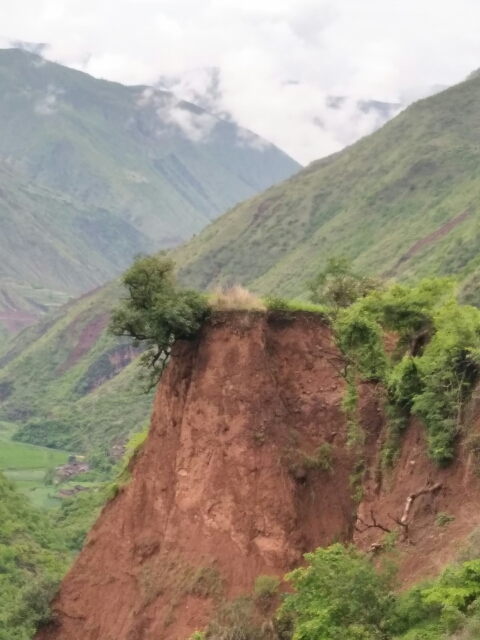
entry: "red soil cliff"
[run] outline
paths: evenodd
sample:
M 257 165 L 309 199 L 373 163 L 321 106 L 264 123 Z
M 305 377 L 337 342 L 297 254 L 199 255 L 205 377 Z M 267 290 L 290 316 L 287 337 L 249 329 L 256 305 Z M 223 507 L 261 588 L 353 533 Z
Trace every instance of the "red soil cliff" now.
M 148 440 L 133 466 L 131 480 L 104 509 L 54 603 L 56 622 L 38 632 L 36 640 L 182 640 L 206 625 L 220 590 L 227 599 L 250 592 L 258 574 L 283 575 L 301 562 L 303 552 L 340 540 L 354 540 L 366 548 L 386 534 L 377 528 L 355 531 L 355 504 L 350 480 L 358 459 L 346 447 L 346 421 L 340 407 L 346 384 L 340 374 L 342 361 L 321 318 L 303 313 L 289 319 L 242 313 L 228 313 L 211 320 L 195 343 L 177 343 L 156 398 Z M 442 562 L 452 552 L 454 538 L 425 532 L 434 530 L 435 512 L 440 508 L 459 517 L 449 530 L 465 537 L 468 509 L 471 521 L 479 492 L 461 464 L 445 472 L 436 471 L 425 459 L 421 429 L 414 425 L 408 434 L 397 471 L 390 479 L 380 476 L 378 460 L 384 424 L 380 393 L 364 384 L 361 394 L 360 421 L 365 434 L 365 497 L 360 507 L 362 520 L 368 523 L 372 513 L 387 527 L 396 527 L 389 516 L 400 516 L 408 494 L 427 483 L 442 482 L 442 489 L 415 502 L 417 529 L 412 525 L 412 541 L 401 543 L 413 565 L 417 574 L 425 564 L 425 542 L 442 549 Z M 318 462 L 317 449 L 327 442 L 331 447 L 331 471 Z

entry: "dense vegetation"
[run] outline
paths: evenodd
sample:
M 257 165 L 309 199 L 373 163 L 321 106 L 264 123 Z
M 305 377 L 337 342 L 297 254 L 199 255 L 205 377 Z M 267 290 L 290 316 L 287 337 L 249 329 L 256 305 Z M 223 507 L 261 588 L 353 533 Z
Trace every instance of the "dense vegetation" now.
M 414 287 L 394 285 L 383 291 L 377 290 L 359 299 L 349 307 L 338 312 L 333 323 L 336 342 L 346 357 L 349 368 L 346 373 L 350 383 L 355 385 L 355 375 L 382 382 L 386 392 L 386 401 L 390 418 L 390 432 L 384 453 L 385 462 L 392 463 L 402 430 L 407 426 L 410 413 L 418 415 L 426 426 L 430 456 L 440 465 L 453 460 L 455 439 L 463 427 L 463 409 L 480 375 L 480 311 L 473 307 L 459 304 L 455 296 L 455 285 L 451 280 L 434 279 L 422 281 Z M 385 333 L 390 335 L 396 344 L 389 354 L 386 347 Z
M 295 588 L 294 594 L 287 596 L 280 610 L 280 619 L 290 620 L 294 640 L 386 640 L 396 638 L 407 640 L 442 640 L 463 629 L 463 640 L 477 638 L 480 627 L 480 560 L 476 559 L 448 567 L 436 581 L 415 587 L 404 593 L 396 593 L 395 570 L 393 565 L 387 563 L 377 569 L 371 558 L 353 548 L 335 545 L 327 549 L 319 549 L 305 556 L 309 566 L 293 571 L 287 578 Z
M 60 507 L 48 510 L 39 510 L 0 473 L 0 640 L 30 640 L 37 625 L 47 622 L 51 619 L 50 604 L 66 571 L 83 545 L 87 534 L 111 493 L 112 482 L 97 483 L 97 487 L 62 500 Z M 135 436 L 128 445 L 125 457 L 107 476 L 122 478 L 129 459 L 138 446 L 144 441 L 146 432 L 142 431 Z
M 67 549 L 54 527 L 48 516 L 34 509 L 24 496 L 15 491 L 13 485 L 0 473 L 0 640 L 29 640 L 37 623 L 47 620 L 49 615 L 49 602 L 68 566 L 69 557 Z

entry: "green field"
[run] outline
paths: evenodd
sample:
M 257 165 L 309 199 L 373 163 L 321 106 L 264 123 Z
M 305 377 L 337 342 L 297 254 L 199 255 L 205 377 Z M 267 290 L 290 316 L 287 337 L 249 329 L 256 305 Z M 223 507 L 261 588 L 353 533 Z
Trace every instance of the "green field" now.
M 47 471 L 52 468 L 66 463 L 68 458 L 68 452 L 60 451 L 21 443 L 13 442 L 11 439 L 18 427 L 12 423 L 0 422 L 0 469 L 7 478 L 14 482 L 19 489 L 28 496 L 35 505 L 44 508 L 58 506 L 60 501 L 56 496 L 57 488 L 44 484 L 44 478 Z

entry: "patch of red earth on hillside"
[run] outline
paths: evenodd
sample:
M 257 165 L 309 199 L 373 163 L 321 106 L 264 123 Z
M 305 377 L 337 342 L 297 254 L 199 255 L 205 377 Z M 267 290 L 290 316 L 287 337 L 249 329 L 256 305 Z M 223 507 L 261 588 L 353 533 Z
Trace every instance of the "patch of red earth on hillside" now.
M 280 196 L 273 196 L 263 201 L 259 206 L 257 210 L 253 216 L 253 221 L 257 221 L 260 217 L 268 211 L 272 205 L 276 203 L 280 198 Z
M 407 252 L 401 257 L 393 268 L 384 273 L 384 277 L 390 277 L 394 275 L 399 266 L 411 258 L 426 246 L 433 244 L 450 233 L 454 228 L 464 221 L 470 212 L 469 208 L 455 218 L 447 222 L 438 229 L 425 236 L 413 244 Z
M 110 315 L 106 313 L 95 318 L 90 322 L 85 325 L 81 332 L 76 344 L 65 363 L 59 367 L 59 373 L 65 373 L 84 357 L 88 353 L 100 336 L 108 324 Z M 75 330 L 75 325 L 83 320 L 80 315 L 69 328 L 70 333 Z
M 135 348 L 128 344 L 123 344 L 118 346 L 102 357 L 107 357 L 110 367 L 108 374 L 97 377 L 87 386 L 83 389 L 83 395 L 90 393 L 117 375 L 127 366 L 141 353 L 141 349 Z
M 33 324 L 37 321 L 38 317 L 31 313 L 25 311 L 15 310 L 11 310 L 7 311 L 0 311 L 0 323 L 4 325 L 9 333 L 16 333 Z

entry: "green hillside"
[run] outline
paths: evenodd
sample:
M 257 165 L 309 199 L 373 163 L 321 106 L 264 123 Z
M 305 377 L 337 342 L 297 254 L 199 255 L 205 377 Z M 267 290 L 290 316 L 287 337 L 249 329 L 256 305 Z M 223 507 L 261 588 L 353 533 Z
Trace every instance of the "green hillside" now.
M 38 445 L 50 446 L 73 451 L 87 451 L 99 446 L 109 446 L 123 441 L 132 430 L 137 429 L 148 419 L 152 402 L 152 394 L 146 395 L 139 377 L 140 370 L 134 359 L 137 354 L 126 341 L 119 341 L 106 332 L 110 311 L 120 296 L 119 286 L 114 283 L 64 307 L 54 315 L 20 333 L 12 342 L 9 349 L 0 360 L 0 419 L 23 426 L 13 438 Z
M 190 237 L 227 208 L 296 172 L 300 166 L 277 148 L 230 122 L 220 120 L 191 104 L 177 101 L 171 94 L 140 86 L 128 87 L 98 79 L 45 60 L 24 50 L 0 50 L 0 262 L 0 324 L 11 330 L 28 323 L 33 316 L 66 300 L 66 294 L 78 294 L 106 282 L 124 269 L 135 254 L 170 246 Z
M 239 282 L 261 292 L 275 292 L 288 295 L 302 295 L 304 282 L 332 255 L 342 253 L 352 259 L 358 267 L 392 278 L 404 280 L 432 274 L 439 275 L 455 274 L 467 283 L 472 280 L 480 261 L 480 119 L 480 78 L 476 77 L 413 105 L 377 132 L 339 153 L 314 163 L 287 181 L 232 209 L 188 243 L 173 253 L 181 268 L 181 280 L 202 289 L 233 282 Z M 469 284 L 470 299 L 480 301 L 475 296 L 476 285 Z
M 291 296 L 303 296 L 305 281 L 332 255 L 343 253 L 352 258 L 358 267 L 396 279 L 408 280 L 423 276 L 455 274 L 464 284 L 464 298 L 479 303 L 477 281 L 480 262 L 480 113 L 476 106 L 480 101 L 480 78 L 475 78 L 414 105 L 382 129 L 339 154 L 317 162 L 285 182 L 230 210 L 184 246 L 173 251 L 183 282 L 202 289 L 237 281 L 263 293 L 276 292 Z M 148 418 L 152 399 L 141 394 L 137 365 L 128 358 L 118 360 L 117 349 L 126 354 L 127 345 L 119 345 L 104 332 L 108 314 L 120 294 L 115 283 L 73 303 L 18 336 L 0 362 L 0 387 L 6 390 L 0 402 L 0 418 L 22 425 L 17 438 L 38 445 L 51 445 L 71 450 L 86 450 L 102 445 L 108 446 L 121 439 Z M 87 342 L 84 336 L 94 327 Z

